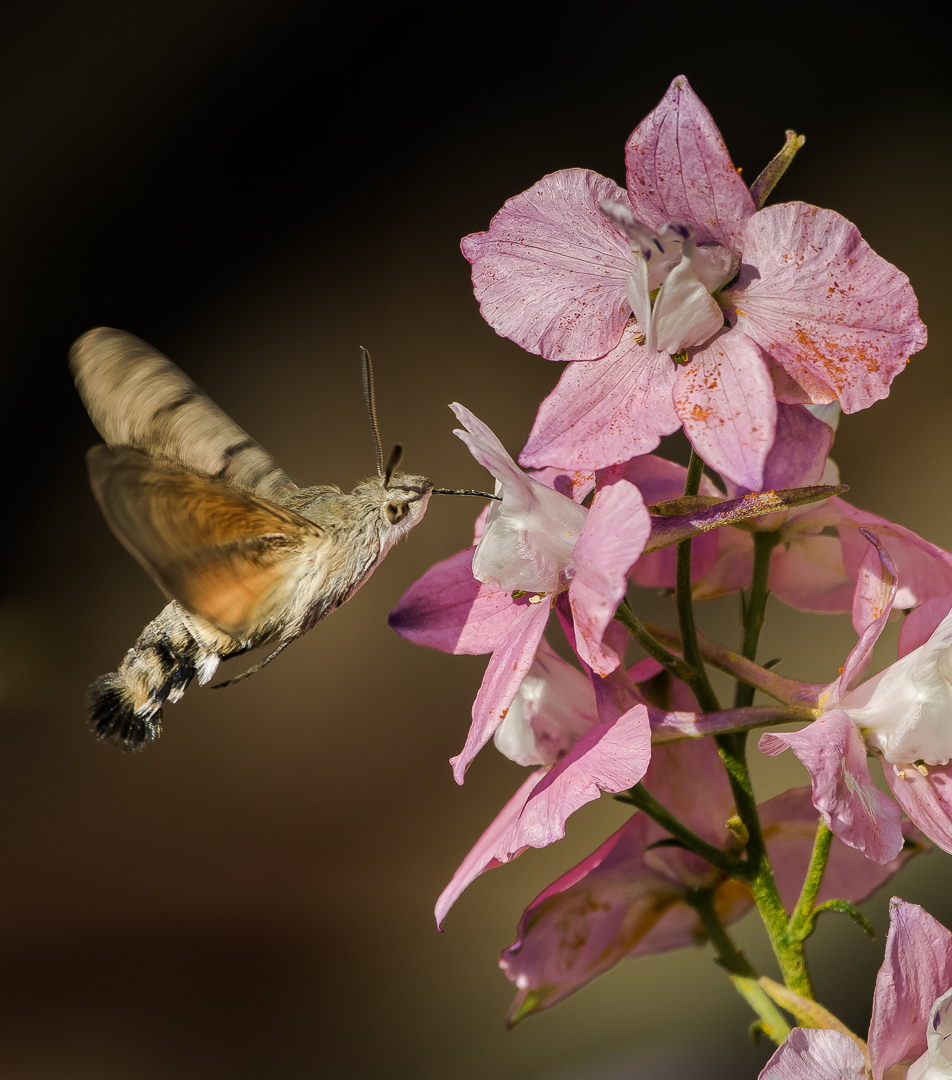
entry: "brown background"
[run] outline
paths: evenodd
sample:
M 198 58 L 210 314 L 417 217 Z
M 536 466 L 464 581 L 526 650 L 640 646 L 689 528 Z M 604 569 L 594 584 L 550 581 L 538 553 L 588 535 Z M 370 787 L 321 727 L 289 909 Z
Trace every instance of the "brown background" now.
M 833 452 L 856 501 L 952 548 L 948 495 L 949 337 L 948 88 L 936 32 L 907 5 L 889 25 L 857 25 L 828 5 L 798 6 L 796 25 L 749 26 L 753 13 L 690 7 L 548 13 L 537 5 L 486 6 L 450 22 L 443 7 L 331 8 L 313 4 L 166 0 L 148 5 L 97 1 L 7 8 L 0 23 L 0 282 L 6 489 L 0 752 L 0 1076 L 17 1080 L 364 1077 L 482 1080 L 617 1080 L 622 1077 L 754 1077 L 767 1052 L 747 1045 L 748 1014 L 704 949 L 624 964 L 558 1008 L 507 1034 L 501 1023 L 512 989 L 494 965 L 525 903 L 624 820 L 625 809 L 605 798 L 572 818 L 566 840 L 480 879 L 435 934 L 431 904 L 470 844 L 519 782 L 522 771 L 488 748 L 457 789 L 445 760 L 461 746 L 484 659 L 440 656 L 405 643 L 387 630 L 385 614 L 426 566 L 467 544 L 476 504 L 441 501 L 356 599 L 250 682 L 222 693 L 194 688 L 168 713 L 162 742 L 137 758 L 98 744 L 84 727 L 84 685 L 116 663 L 161 604 L 155 589 L 108 533 L 87 490 L 82 453 L 96 440 L 64 368 L 69 341 L 98 323 L 128 328 L 163 349 L 303 482 L 349 484 L 373 469 L 357 375 L 357 344 L 373 350 L 385 441 L 404 440 L 408 466 L 447 486 L 487 482 L 451 431 L 447 402 L 462 400 L 516 451 L 560 369 L 496 337 L 479 317 L 457 241 L 547 171 L 582 164 L 623 181 L 623 140 L 682 70 L 712 110 L 745 177 L 756 175 L 792 125 L 809 143 L 777 194 L 839 209 L 914 280 L 932 339 L 884 403 L 843 423 Z M 822 998 L 862 1031 L 882 947 L 831 916 L 810 947 Z M 830 679 L 854 639 L 846 617 L 805 617 L 774 607 L 763 647 L 791 676 Z M 904 871 L 892 889 L 952 925 L 949 857 L 935 852 Z M 794 761 L 755 762 L 764 798 L 805 779 Z M 705 625 L 734 641 L 738 606 L 733 598 L 704 612 Z M 773 970 L 755 921 L 737 931 L 754 961 Z M 888 888 L 865 908 L 883 931 Z M 657 597 L 637 598 L 646 613 L 667 618 Z

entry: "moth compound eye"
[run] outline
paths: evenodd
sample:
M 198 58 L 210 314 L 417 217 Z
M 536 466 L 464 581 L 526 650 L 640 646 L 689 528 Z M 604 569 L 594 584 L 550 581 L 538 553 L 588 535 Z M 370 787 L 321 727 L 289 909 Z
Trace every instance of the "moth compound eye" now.
M 386 513 L 389 520 L 392 524 L 396 524 L 403 520 L 407 515 L 409 511 L 409 504 L 405 503 L 389 502 L 386 507 Z

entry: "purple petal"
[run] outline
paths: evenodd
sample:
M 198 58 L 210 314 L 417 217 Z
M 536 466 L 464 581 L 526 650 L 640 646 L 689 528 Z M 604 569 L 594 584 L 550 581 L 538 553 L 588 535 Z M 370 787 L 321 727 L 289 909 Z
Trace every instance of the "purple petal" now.
M 570 584 L 569 594 L 576 632 L 576 644 L 580 657 L 598 674 L 604 676 L 618 666 L 619 656 L 602 646 L 602 638 L 627 588 L 626 575 L 641 553 L 651 532 L 651 520 L 638 488 L 615 472 L 610 471 L 600 481 L 586 521 L 573 553 L 577 573 Z
M 691 829 L 708 841 L 717 845 L 725 845 L 730 837 L 724 824 L 734 812 L 734 804 L 727 776 L 712 739 L 694 739 L 655 747 L 651 764 L 644 782 L 649 791 Z M 648 832 L 658 831 L 658 837 L 651 835 L 651 840 L 667 835 L 659 826 L 652 825 Z
M 598 203 L 624 199 L 624 194 L 614 182 L 587 170 L 569 169 L 546 176 L 529 190 L 507 201 L 493 220 L 488 231 L 465 237 L 460 247 L 471 264 L 474 289 L 482 315 L 498 334 L 509 338 L 527 350 L 553 360 L 591 360 L 603 356 L 616 346 L 631 310 L 625 296 L 625 281 L 635 263 L 627 237 L 605 219 Z
M 511 595 L 494 586 L 476 581 L 471 570 L 474 549 L 470 548 L 434 565 L 408 589 L 388 618 L 389 625 L 399 634 L 411 642 L 454 654 L 480 654 L 494 651 L 524 613 L 525 603 L 514 602 Z
M 699 243 L 716 241 L 727 247 L 736 256 L 740 251 L 744 222 L 756 212 L 751 196 L 732 163 L 720 134 L 709 113 L 682 75 L 672 82 L 663 99 L 630 136 L 626 149 L 627 184 L 629 196 L 636 218 L 658 231 L 672 218 L 683 219 L 693 226 Z
M 952 986 L 952 934 L 919 906 L 894 898 L 890 901 L 890 929 L 887 938 L 884 962 L 877 977 L 869 1036 L 869 1048 L 874 1080 L 882 1080 L 884 1073 L 896 1063 L 916 1060 L 927 1048 L 927 1021 L 936 999 Z
M 810 1029 L 795 1027 L 777 1050 L 759 1075 L 758 1080 L 862 1080 L 866 1076 L 865 1059 L 862 1052 L 854 1041 L 841 1032 L 827 1029 Z
M 788 203 L 763 209 L 748 222 L 741 277 L 732 295 L 737 311 L 737 327 L 761 345 L 816 400 L 829 399 L 830 390 L 849 414 L 887 396 L 892 379 L 903 369 L 908 358 L 924 346 L 927 333 L 917 314 L 917 301 L 906 276 L 871 250 L 852 223 L 838 214 L 801 203 Z
M 811 798 L 810 787 L 801 787 L 790 790 L 760 805 L 759 810 L 769 857 L 781 898 L 788 912 L 794 909 L 809 864 L 819 819 Z M 883 865 L 872 862 L 859 851 L 834 838 L 818 898 L 819 902 L 840 897 L 854 903 L 861 903 L 890 879 L 916 851 L 915 847 L 903 850 L 894 860 Z M 911 823 L 905 823 L 902 831 L 905 839 L 918 846 L 923 844 L 922 838 Z
M 749 490 L 756 491 L 762 488 L 764 462 L 774 441 L 776 406 L 772 384 L 759 348 L 741 334 L 731 331 L 717 337 L 679 369 L 674 392 L 675 408 L 682 421 L 687 436 L 706 463 L 726 477 Z
M 779 545 L 774 550 L 769 579 L 770 590 L 784 603 L 799 610 L 822 613 L 850 611 L 855 582 L 844 570 L 841 543 L 836 537 L 816 535 L 794 535 L 790 536 L 789 546 Z
M 482 835 L 463 861 L 450 882 L 437 900 L 435 914 L 438 928 L 442 930 L 442 923 L 447 913 L 468 885 L 487 870 L 505 863 L 521 854 L 524 849 L 510 850 L 505 841 L 519 817 L 531 792 L 548 770 L 543 768 L 531 773 Z
M 884 774 L 893 796 L 911 821 L 931 840 L 944 851 L 952 853 L 952 764 L 944 766 L 925 766 L 927 772 L 925 776 L 913 765 L 908 765 L 900 769 L 884 762 Z
M 647 453 L 657 446 L 661 437 L 677 430 L 681 423 L 674 411 L 672 392 L 675 380 L 675 366 L 670 357 L 662 353 L 653 353 L 636 343 L 637 327 L 627 328 L 618 345 L 601 360 L 569 364 L 553 392 L 541 404 L 528 441 L 519 459 L 526 466 L 554 465 L 569 469 L 597 469 Z
M 934 632 L 952 608 L 952 596 L 934 596 L 926 600 L 907 615 L 903 621 L 898 648 L 898 658 L 903 657 L 917 648 L 927 643 Z
M 814 417 L 804 406 L 778 403 L 775 439 L 764 466 L 763 490 L 781 489 L 820 484 L 834 436 L 833 428 Z
M 519 618 L 512 622 L 490 659 L 472 710 L 473 719 L 461 754 L 450 760 L 457 784 L 463 784 L 466 769 L 479 750 L 492 736 L 503 719 L 523 679 L 529 670 L 546 625 L 550 608 L 548 600 L 534 604 L 526 603 L 519 612 Z
M 834 834 L 846 844 L 861 851 L 874 862 L 883 865 L 895 859 L 903 845 L 898 806 L 875 788 L 870 777 L 864 744 L 855 726 L 844 713 L 834 709 L 801 731 L 779 734 L 769 733 L 760 737 L 759 750 L 774 757 L 789 747 L 810 773 L 814 805 Z
M 523 913 L 516 942 L 503 952 L 500 965 L 519 991 L 508 1016 L 511 1024 L 534 1012 L 552 1005 L 617 963 L 657 925 L 659 915 L 678 903 L 683 889 L 651 871 L 643 862 L 647 818 L 638 813 L 584 861 L 549 886 Z
M 695 545 L 707 535 L 716 536 L 718 543 L 716 561 L 713 567 L 702 576 L 692 577 L 694 598 L 698 600 L 708 600 L 749 587 L 753 568 L 753 540 L 748 532 L 733 528 L 725 528 L 711 534 L 703 534 L 694 541 Z M 639 563 L 654 557 L 653 553 L 643 557 Z M 771 575 L 770 588 L 774 592 L 774 583 Z M 657 555 L 663 555 L 669 549 L 662 549 Z M 775 548 L 774 561 L 778 557 Z

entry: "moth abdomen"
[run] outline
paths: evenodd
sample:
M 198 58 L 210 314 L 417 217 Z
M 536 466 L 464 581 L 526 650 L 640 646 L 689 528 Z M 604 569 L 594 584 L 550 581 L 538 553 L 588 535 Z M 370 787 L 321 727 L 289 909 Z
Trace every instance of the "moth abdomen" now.
M 114 743 L 134 752 L 140 750 L 158 737 L 161 732 L 161 708 L 157 707 L 148 715 L 137 714 L 135 693 L 121 672 L 114 672 L 99 677 L 88 689 L 86 699 L 89 721 L 98 739 Z

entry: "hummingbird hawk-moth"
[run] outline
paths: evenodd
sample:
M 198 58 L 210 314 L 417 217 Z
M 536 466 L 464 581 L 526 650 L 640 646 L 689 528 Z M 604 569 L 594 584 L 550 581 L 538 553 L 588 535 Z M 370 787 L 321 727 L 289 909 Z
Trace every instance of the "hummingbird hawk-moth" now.
M 210 681 L 221 662 L 263 645 L 277 646 L 263 661 L 229 682 L 238 682 L 273 660 L 285 647 L 350 598 L 363 585 L 394 544 L 423 518 L 431 494 L 485 494 L 434 489 L 429 479 L 396 471 L 402 453 L 399 444 L 384 467 L 377 426 L 369 355 L 362 349 L 365 395 L 376 449 L 377 475 L 361 483 L 349 494 L 330 484 L 303 488 L 168 359 L 132 334 L 101 327 L 85 334 L 72 345 L 69 362 L 81 397 L 105 444 L 91 448 L 87 458 L 92 489 L 111 530 L 171 600 L 127 653 L 118 671 L 101 676 L 88 688 L 87 705 L 95 735 L 135 752 L 160 735 L 163 705 L 178 701 L 194 677 L 201 685 Z

